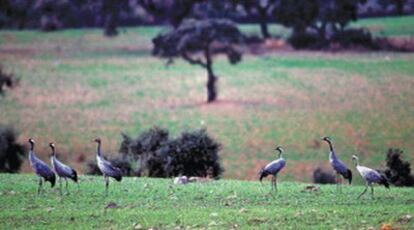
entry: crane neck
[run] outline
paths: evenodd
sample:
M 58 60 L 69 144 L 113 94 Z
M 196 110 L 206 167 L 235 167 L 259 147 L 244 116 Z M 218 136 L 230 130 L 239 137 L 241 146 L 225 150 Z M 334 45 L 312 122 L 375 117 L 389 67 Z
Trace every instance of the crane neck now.
M 335 151 L 332 143 L 329 141 L 328 143 L 330 150 L 334 155 L 335 153 Z
M 283 158 L 283 153 L 280 151 L 279 150 L 278 157 L 279 159 Z
M 98 142 L 97 149 L 97 155 L 100 156 L 101 156 L 101 144 L 102 143 Z
M 359 159 L 357 158 L 358 159 L 354 159 L 355 166 L 359 166 Z
M 52 147 L 52 156 L 55 157 L 56 156 L 56 152 L 54 147 Z
M 30 151 L 33 151 L 34 149 L 34 143 L 30 142 Z

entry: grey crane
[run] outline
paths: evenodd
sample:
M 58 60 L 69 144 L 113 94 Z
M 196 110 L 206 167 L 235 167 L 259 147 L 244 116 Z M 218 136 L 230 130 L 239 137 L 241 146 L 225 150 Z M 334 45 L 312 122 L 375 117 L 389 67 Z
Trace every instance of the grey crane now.
M 77 172 L 72 168 L 66 165 L 59 161 L 56 157 L 55 144 L 53 143 L 49 143 L 49 145 L 52 151 L 51 160 L 52 167 L 55 172 L 58 176 L 59 177 L 60 191 L 61 196 L 62 194 L 62 178 L 65 180 L 66 184 L 66 191 L 69 195 L 68 184 L 67 178 L 72 179 L 76 184 L 78 180 Z
M 338 158 L 336 154 L 335 150 L 333 146 L 332 141 L 329 137 L 323 137 L 322 140 L 326 141 L 328 144 L 330 149 L 329 158 L 330 163 L 334 170 L 335 170 L 336 174 L 337 189 L 340 189 L 340 187 L 342 183 L 341 176 L 346 179 L 348 179 L 350 185 L 352 182 L 352 171 L 340 160 Z
M 43 180 L 45 181 L 49 181 L 51 184 L 52 189 L 55 185 L 56 179 L 55 173 L 51 170 L 47 164 L 36 157 L 34 150 L 35 141 L 31 138 L 28 141 L 30 145 L 29 158 L 30 164 L 32 168 L 36 174 L 39 178 L 38 194 L 40 194 L 42 190 Z
M 122 173 L 120 169 L 114 166 L 102 156 L 101 149 L 101 139 L 97 137 L 94 141 L 98 144 L 97 147 L 97 157 L 96 155 L 97 161 L 97 165 L 104 177 L 106 188 L 105 187 L 105 192 L 106 196 L 108 194 L 109 178 L 110 177 L 114 178 L 117 182 L 122 180 Z
M 286 163 L 282 155 L 283 151 L 284 151 L 282 147 L 278 146 L 277 146 L 275 150 L 279 152 L 278 157 L 279 158 L 275 160 L 266 165 L 265 167 L 261 169 L 259 173 L 260 177 L 260 181 L 261 183 L 263 178 L 269 176 L 267 175 L 272 175 L 271 186 L 271 190 L 275 189 L 276 193 L 277 191 L 277 176 L 280 171 L 285 167 Z
M 359 173 L 364 180 L 366 184 L 365 190 L 358 196 L 358 200 L 363 194 L 367 193 L 368 187 L 371 187 L 371 195 L 373 199 L 374 197 L 374 191 L 373 184 L 375 183 L 380 185 L 384 185 L 388 190 L 389 188 L 389 184 L 385 176 L 382 175 L 377 171 L 373 169 L 364 166 L 360 166 L 359 163 L 359 158 L 355 155 L 353 155 L 352 158 L 355 163 L 356 168 Z

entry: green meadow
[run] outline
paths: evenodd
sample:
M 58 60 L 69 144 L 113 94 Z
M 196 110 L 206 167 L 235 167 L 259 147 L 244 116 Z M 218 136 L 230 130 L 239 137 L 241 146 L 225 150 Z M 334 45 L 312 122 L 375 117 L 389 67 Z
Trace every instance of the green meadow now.
M 293 51 L 288 49 L 274 50 L 259 55 L 246 52 L 241 63 L 232 67 L 224 57 L 216 57 L 214 65 L 215 71 L 219 77 L 219 100 L 212 104 L 206 104 L 206 74 L 204 70 L 177 59 L 173 65 L 165 66 L 166 62 L 151 55 L 152 44 L 151 39 L 164 28 L 156 27 L 121 28 L 121 34 L 114 38 L 104 38 L 100 29 L 78 29 L 47 33 L 35 31 L 0 31 L 0 61 L 7 72 L 11 72 L 20 78 L 20 85 L 0 100 L 0 120 L 2 124 L 12 124 L 20 132 L 19 141 L 25 143 L 30 136 L 37 141 L 36 150 L 42 159 L 47 159 L 49 152 L 47 143 L 54 140 L 62 160 L 82 171 L 85 165 L 84 159 L 94 159 L 95 147 L 91 140 L 97 136 L 103 139 L 103 149 L 106 154 L 116 154 L 121 140 L 121 131 L 134 137 L 150 127 L 157 126 L 169 129 L 172 137 L 185 130 L 206 128 L 210 134 L 222 144 L 220 155 L 225 169 L 224 178 L 230 179 L 256 180 L 259 168 L 275 157 L 274 145 L 284 145 L 288 164 L 280 180 L 311 182 L 312 171 L 317 167 L 328 168 L 328 148 L 319 138 L 326 135 L 331 136 L 341 159 L 351 165 L 351 154 L 360 154 L 361 164 L 376 168 L 384 166 L 385 154 L 388 148 L 402 148 L 405 152 L 405 158 L 414 164 L 414 53 L 353 51 L 329 52 Z M 414 16 L 360 20 L 351 26 L 368 28 L 376 35 L 411 38 L 414 34 Z M 271 30 L 274 35 L 286 36 L 287 29 L 272 25 Z M 258 30 L 258 25 L 243 25 L 242 30 L 252 33 Z M 240 187 L 245 182 L 216 182 Z M 23 172 L 31 172 L 27 161 L 23 167 Z M 329 203 L 321 201 L 326 207 L 325 214 L 330 213 Z M 296 185 L 286 183 L 287 189 L 294 189 Z M 246 183 L 255 192 L 257 185 Z M 252 208 L 252 212 L 261 213 L 260 209 Z M 152 225 L 153 217 L 149 217 L 148 225 Z
M 174 185 L 171 179 L 125 178 L 121 183 L 111 182 L 108 196 L 104 197 L 104 183 L 102 177 L 81 176 L 79 188 L 71 182 L 69 188 L 71 194 L 60 196 L 57 188 L 50 189 L 50 184 L 46 184 L 44 194 L 37 196 L 37 178 L 32 175 L 16 175 L 0 174 L 0 229 L 7 229 L 377 229 L 388 226 L 398 229 L 414 229 L 414 194 L 411 189 L 392 187 L 389 191 L 382 187 L 375 187 L 375 200 L 368 193 L 358 200 L 357 196 L 364 190 L 364 186 L 343 186 L 341 193 L 337 192 L 335 185 L 325 185 L 314 191 L 305 189 L 306 184 L 290 182 L 283 182 L 278 185 L 278 193 L 270 193 L 270 183 L 266 180 L 262 186 L 259 182 L 228 180 L 221 180 L 205 183 L 199 183 L 184 185 Z

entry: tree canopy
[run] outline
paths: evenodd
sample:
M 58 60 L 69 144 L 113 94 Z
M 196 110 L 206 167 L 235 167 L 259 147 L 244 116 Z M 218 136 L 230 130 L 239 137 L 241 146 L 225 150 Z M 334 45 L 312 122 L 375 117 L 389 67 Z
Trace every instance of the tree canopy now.
M 177 28 L 171 30 L 166 33 L 158 35 L 153 41 L 154 46 L 153 51 L 153 55 L 169 59 L 170 64 L 174 58 L 180 57 L 192 64 L 200 65 L 207 70 L 208 74 L 207 90 L 208 90 L 207 101 L 211 102 L 215 100 L 217 96 L 216 87 L 216 77 L 213 71 L 213 54 L 224 54 L 228 57 L 230 64 L 237 64 L 241 59 L 241 53 L 233 46 L 243 40 L 243 35 L 232 21 L 225 19 L 218 19 L 196 20 L 191 19 L 185 21 Z

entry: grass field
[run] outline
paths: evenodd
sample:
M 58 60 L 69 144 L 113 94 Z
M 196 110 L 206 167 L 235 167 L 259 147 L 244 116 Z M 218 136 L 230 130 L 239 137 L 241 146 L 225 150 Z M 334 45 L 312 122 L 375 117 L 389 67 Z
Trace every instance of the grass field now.
M 360 154 L 362 164 L 377 168 L 383 165 L 386 150 L 391 147 L 398 147 L 406 151 L 405 158 L 414 164 L 414 54 L 383 52 L 302 52 L 284 51 L 256 55 L 246 54 L 240 64 L 232 66 L 221 56 L 215 62 L 216 72 L 219 76 L 219 102 L 205 105 L 205 88 L 206 74 L 203 69 L 178 60 L 172 66 L 166 67 L 164 61 L 151 56 L 151 38 L 162 29 L 155 27 L 126 28 L 121 35 L 115 38 L 105 38 L 99 29 L 67 30 L 54 33 L 43 33 L 36 31 L 0 31 L 0 61 L 6 70 L 12 72 L 21 79 L 20 86 L 7 93 L 7 97 L 0 99 L 0 121 L 4 124 L 13 124 L 20 132 L 20 141 L 25 143 L 30 136 L 37 141 L 37 151 L 45 160 L 49 152 L 47 143 L 55 141 L 61 158 L 81 170 L 84 166 L 83 157 L 93 159 L 95 147 L 91 140 L 97 136 L 102 137 L 104 152 L 115 154 L 119 146 L 122 131 L 134 136 L 155 125 L 168 128 L 174 136 L 184 130 L 205 127 L 211 135 L 224 145 L 221 154 L 225 170 L 225 178 L 240 179 L 256 179 L 259 168 L 274 157 L 273 149 L 276 143 L 285 147 L 288 164 L 283 180 L 310 181 L 313 169 L 319 166 L 327 167 L 328 148 L 320 140 L 321 136 L 328 135 L 332 136 L 340 157 L 349 164 L 353 153 Z M 413 36 L 414 16 L 398 18 L 363 20 L 353 26 L 366 26 L 377 34 L 385 34 L 391 36 Z M 286 33 L 285 28 L 271 27 L 273 33 Z M 254 32 L 259 26 L 243 26 L 243 30 Z M 24 172 L 30 172 L 27 161 L 23 168 Z
M 125 178 L 121 183 L 110 183 L 110 194 L 105 199 L 103 179 L 99 177 L 81 177 L 80 189 L 70 183 L 71 195 L 60 196 L 57 189 L 51 189 L 48 183 L 44 195 L 36 196 L 37 178 L 31 175 L 16 175 L 0 174 L 0 229 L 135 229 L 203 229 L 245 229 L 249 228 L 260 229 L 367 229 L 371 227 L 377 229 L 387 223 L 393 227 L 403 229 L 414 229 L 414 219 L 405 216 L 414 216 L 414 194 L 411 189 L 375 187 L 375 200 L 368 195 L 357 201 L 356 197 L 364 190 L 363 186 L 344 186 L 342 193 L 337 193 L 335 186 L 321 186 L 319 191 L 305 191 L 305 184 L 288 182 L 280 182 L 278 194 L 271 196 L 268 181 L 262 186 L 257 182 L 223 180 L 202 184 L 174 185 L 170 179 Z

